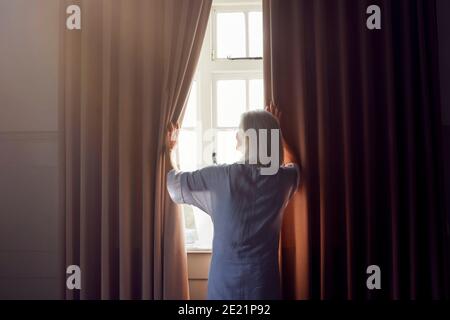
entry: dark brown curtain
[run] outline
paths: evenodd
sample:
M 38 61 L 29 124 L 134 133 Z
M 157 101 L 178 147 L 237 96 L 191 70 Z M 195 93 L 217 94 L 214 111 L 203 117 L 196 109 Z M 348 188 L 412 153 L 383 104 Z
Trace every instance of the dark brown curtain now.
M 65 265 L 80 265 L 82 273 L 82 291 L 67 291 L 66 298 L 101 299 L 188 299 L 187 263 L 180 213 L 170 200 L 165 186 L 166 161 L 163 149 L 166 129 L 169 122 L 178 120 L 185 104 L 200 52 L 211 6 L 212 0 L 88 0 L 76 1 L 63 1 L 60 12 L 65 21 L 65 10 L 68 5 L 76 4 L 82 7 L 82 30 L 64 30 L 61 37 L 61 145 L 64 174 L 62 203 L 65 214 L 66 246 Z
M 374 1 L 334 0 L 264 0 L 265 58 L 265 81 L 266 101 L 272 100 L 283 110 L 282 127 L 285 138 L 293 147 L 302 167 L 303 186 L 287 210 L 283 226 L 281 252 L 284 298 L 393 299 L 440 298 L 449 297 L 448 226 L 442 204 L 442 163 L 440 159 L 440 127 L 435 2 L 430 0 L 380 0 Z M 381 7 L 382 29 L 371 31 L 366 28 L 366 7 L 375 4 Z M 366 267 L 377 264 L 381 269 L 381 290 L 368 290 L 366 286 Z

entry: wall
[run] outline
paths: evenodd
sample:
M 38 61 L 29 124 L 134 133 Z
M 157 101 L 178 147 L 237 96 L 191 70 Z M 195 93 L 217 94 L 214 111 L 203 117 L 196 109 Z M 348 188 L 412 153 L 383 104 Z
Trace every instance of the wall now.
M 58 226 L 61 218 L 58 214 L 58 151 L 57 147 L 58 131 L 57 114 L 58 74 L 58 0 L 0 0 L 0 181 L 0 299 L 46 299 L 59 298 L 62 276 L 60 264 L 61 258 L 58 254 L 62 240 L 58 235 Z

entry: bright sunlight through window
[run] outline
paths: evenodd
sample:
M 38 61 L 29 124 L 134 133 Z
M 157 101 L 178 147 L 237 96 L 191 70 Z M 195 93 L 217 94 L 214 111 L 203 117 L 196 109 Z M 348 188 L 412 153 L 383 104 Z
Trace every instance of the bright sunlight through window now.
M 227 164 L 239 161 L 241 155 L 236 149 L 236 135 L 241 114 L 249 110 L 262 109 L 264 101 L 262 66 L 263 40 L 261 1 L 247 1 L 241 5 L 239 0 L 226 1 L 216 0 L 214 3 L 195 78 L 192 85 L 179 136 L 177 156 L 180 169 L 189 171 L 216 164 Z M 213 227 L 210 216 L 195 207 L 184 205 L 183 210 L 186 250 L 210 250 L 212 246 Z

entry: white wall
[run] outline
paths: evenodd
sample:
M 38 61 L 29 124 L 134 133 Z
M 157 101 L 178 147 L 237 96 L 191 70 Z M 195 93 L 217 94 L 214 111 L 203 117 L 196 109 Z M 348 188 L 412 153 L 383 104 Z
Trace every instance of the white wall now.
M 59 298 L 61 287 L 61 272 L 59 246 L 63 243 L 57 228 L 61 218 L 58 214 L 58 151 L 57 147 L 58 133 L 57 113 L 58 103 L 58 0 L 0 0 L 0 299 L 42 299 Z

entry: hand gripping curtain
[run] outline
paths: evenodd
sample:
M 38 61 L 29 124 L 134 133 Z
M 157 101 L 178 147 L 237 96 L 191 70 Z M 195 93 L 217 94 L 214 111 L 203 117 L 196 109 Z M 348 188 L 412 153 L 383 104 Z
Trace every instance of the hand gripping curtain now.
M 64 268 L 70 265 L 79 265 L 82 273 L 82 287 L 79 291 L 66 290 L 66 299 L 188 299 L 187 267 L 182 223 L 179 209 L 169 201 L 165 183 L 166 161 L 163 150 L 165 133 L 168 123 L 179 119 L 186 101 L 199 57 L 211 6 L 211 0 L 81 0 L 61 1 L 61 22 L 65 27 L 66 9 L 69 5 L 78 5 L 81 9 L 81 30 L 64 30 L 61 34 L 60 103 L 62 177 L 63 194 L 61 204 L 65 217 L 65 255 Z

